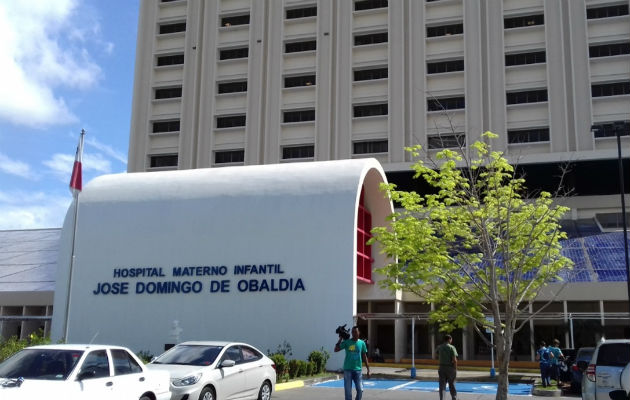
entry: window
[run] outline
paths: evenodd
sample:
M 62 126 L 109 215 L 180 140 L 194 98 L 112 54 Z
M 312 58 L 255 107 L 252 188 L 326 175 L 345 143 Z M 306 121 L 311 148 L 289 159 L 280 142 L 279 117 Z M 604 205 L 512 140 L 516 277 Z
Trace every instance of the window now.
M 230 163 L 240 163 L 244 162 L 244 150 L 241 149 L 239 150 L 215 151 L 215 164 Z
M 620 136 L 626 136 L 630 135 L 630 121 L 617 121 L 613 122 L 606 122 L 595 124 L 590 128 L 593 133 L 595 138 L 612 137 L 616 137 L 616 129 L 620 129 Z
M 609 6 L 605 7 L 591 8 L 587 9 L 587 19 L 594 19 L 614 17 L 617 16 L 628 15 L 629 9 L 627 4 L 620 4 L 622 5 Z
M 366 243 L 371 239 L 372 221 L 371 214 L 365 205 L 364 196 L 364 189 L 362 188 L 359 205 L 357 212 L 357 279 L 365 283 L 372 283 L 371 277 L 372 265 L 372 247 Z
M 157 66 L 161 66 L 176 65 L 184 64 L 184 54 L 177 54 L 173 55 L 157 56 Z
M 167 34 L 181 32 L 185 32 L 186 30 L 186 22 L 179 22 L 175 23 L 159 24 L 159 34 Z
M 628 43 L 620 43 L 600 45 L 589 46 L 589 56 L 592 58 L 612 56 L 620 55 L 625 54 L 630 54 L 630 42 Z
M 377 116 L 388 115 L 388 106 L 387 102 L 382 104 L 378 104 L 358 105 L 353 106 L 353 117 L 364 117 Z
M 150 156 L 150 168 L 174 167 L 178 165 L 178 154 L 168 154 L 166 155 L 154 155 Z
M 182 96 L 182 87 L 180 86 L 181 87 L 163 88 L 156 88 L 155 91 L 155 99 L 181 98 Z
M 592 92 L 592 97 L 600 97 L 621 95 L 625 95 L 630 94 L 630 82 L 617 82 L 615 83 L 599 84 L 595 84 L 591 86 Z
M 216 118 L 216 128 L 218 129 L 222 128 L 241 127 L 246 125 L 246 115 L 235 115 L 233 116 L 225 116 Z
M 286 10 L 286 19 L 293 19 L 304 18 L 308 17 L 317 16 L 317 9 L 316 5 L 311 7 L 299 8 Z
M 303 146 L 287 146 L 282 148 L 282 159 L 299 159 L 314 158 L 314 145 L 305 145 Z
M 453 61 L 449 61 L 435 62 L 427 63 L 427 73 L 430 74 L 450 72 L 459 71 L 464 71 L 464 60 L 455 60 Z
M 538 15 L 523 16 L 508 18 L 504 18 L 504 29 L 510 29 L 524 27 L 539 25 L 544 25 L 544 17 L 543 13 Z
M 358 46 L 381 43 L 386 43 L 388 40 L 388 32 L 382 32 L 380 33 L 374 33 L 370 34 L 358 35 L 354 37 L 354 46 Z
M 509 144 L 525 143 L 544 142 L 548 142 L 550 138 L 549 132 L 549 128 L 536 128 L 532 129 L 507 130 L 508 140 Z
M 114 367 L 115 375 L 122 375 L 136 373 L 142 373 L 143 371 L 139 364 L 137 362 L 128 352 L 124 350 L 120 350 L 112 349 L 111 351 Z
M 250 22 L 250 16 L 249 14 L 245 14 L 243 15 L 239 15 L 222 17 L 221 20 L 221 26 L 226 27 L 241 25 L 248 25 Z
M 431 27 L 427 27 L 427 37 L 434 37 L 454 35 L 463 33 L 463 24 L 454 24 L 452 25 L 439 26 Z
M 249 48 L 246 47 L 242 48 L 226 49 L 220 50 L 219 59 L 222 60 L 236 59 L 247 58 L 248 56 L 248 49 Z
M 546 88 L 541 90 L 532 90 L 526 91 L 512 92 L 506 93 L 506 101 L 508 105 L 511 104 L 534 103 L 539 102 L 545 102 L 548 100 Z
M 439 111 L 457 109 L 461 109 L 465 108 L 465 97 L 454 97 L 435 99 L 427 99 L 427 111 Z
M 109 364 L 109 360 L 107 354 L 105 350 L 91 351 L 86 357 L 80 372 L 78 376 L 82 376 L 84 380 L 85 379 L 92 379 L 106 377 L 110 377 Z
M 301 76 L 284 77 L 284 87 L 287 88 L 293 87 L 312 86 L 316 84 L 316 75 L 305 75 Z
M 374 141 L 359 141 L 353 143 L 353 154 L 365 154 L 388 153 L 388 140 L 376 140 Z
M 221 94 L 229 93 L 246 92 L 247 90 L 247 80 L 243 81 L 228 82 L 218 83 L 218 93 Z
M 262 358 L 262 354 L 250 347 L 246 346 L 241 346 L 241 349 L 243 358 L 243 362 L 249 362 L 257 360 L 261 358 Z
M 630 343 L 605 343 L 600 345 L 598 352 L 596 363 L 597 367 L 604 366 L 625 367 L 630 361 Z
M 466 143 L 465 134 L 461 133 L 454 134 L 447 134 L 431 135 L 427 137 L 428 141 L 428 149 L 437 149 L 456 148 L 465 147 Z
M 156 121 L 152 123 L 152 133 L 177 132 L 180 130 L 180 120 L 171 120 L 167 121 Z
M 301 52 L 312 51 L 316 50 L 316 40 L 312 40 L 308 41 L 298 42 L 285 43 L 285 53 L 290 53 Z
M 367 10 L 369 9 L 384 8 L 388 7 L 388 0 L 362 0 L 358 1 L 355 1 L 355 11 Z
M 235 361 L 236 364 L 240 364 L 243 361 L 240 348 L 239 346 L 233 346 L 229 348 L 228 348 L 225 353 L 221 361 L 230 360 Z
M 283 111 L 283 123 L 293 123 L 300 122 L 315 121 L 315 110 L 300 110 L 296 111 Z
M 359 70 L 354 70 L 354 81 L 375 80 L 380 79 L 384 79 L 388 78 L 388 67 L 382 68 L 367 69 Z
M 546 63 L 546 51 L 541 51 L 539 52 L 524 53 L 512 54 L 505 54 L 505 66 L 521 65 L 541 63 Z

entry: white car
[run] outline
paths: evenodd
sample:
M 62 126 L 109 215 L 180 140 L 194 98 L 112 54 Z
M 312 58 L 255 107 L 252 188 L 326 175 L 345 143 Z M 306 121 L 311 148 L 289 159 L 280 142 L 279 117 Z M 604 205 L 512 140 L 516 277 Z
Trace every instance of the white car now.
M 269 400 L 275 388 L 276 379 L 275 364 L 261 352 L 252 346 L 244 343 L 197 341 L 180 343 L 155 359 L 146 366 L 150 369 L 168 371 L 171 375 L 171 400 L 209 400 L 250 399 Z
M 594 352 L 590 363 L 584 373 L 584 378 L 582 381 L 582 400 L 610 400 L 609 392 L 624 389 L 624 383 L 622 377 L 624 370 L 630 361 L 630 339 L 613 339 L 600 342 Z M 627 382 L 625 386 L 627 389 Z
M 147 400 L 163 400 L 170 399 L 169 383 L 170 377 L 166 372 L 148 371 L 141 361 L 127 348 L 116 346 L 59 344 L 61 345 L 34 346 L 22 350 L 0 364 L 0 399 L 5 400 L 44 398 L 50 399 Z

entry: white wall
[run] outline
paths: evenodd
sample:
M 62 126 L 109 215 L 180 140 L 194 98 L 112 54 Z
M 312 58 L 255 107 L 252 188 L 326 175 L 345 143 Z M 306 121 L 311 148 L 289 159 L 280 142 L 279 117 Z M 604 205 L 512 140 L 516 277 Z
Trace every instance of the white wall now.
M 291 344 L 294 358 L 306 358 L 311 351 L 323 347 L 331 352 L 336 339 L 333 328 L 342 323 L 351 324 L 356 305 L 356 210 L 363 178 L 369 173 L 370 179 L 366 180 L 368 203 L 391 212 L 391 205 L 375 187 L 386 178 L 376 160 L 354 160 L 113 175 L 99 177 L 86 186 L 79 200 L 79 211 L 70 303 L 68 342 L 112 343 L 158 354 L 165 343 L 173 342 L 169 335 L 173 320 L 178 320 L 183 331 L 182 340 L 235 340 L 249 342 L 263 351 L 273 350 L 285 340 Z M 62 235 L 53 324 L 53 342 L 63 337 L 71 242 L 73 207 L 70 208 Z M 201 294 L 139 294 L 135 292 L 137 282 L 172 281 L 200 281 L 204 285 Z M 304 290 L 277 292 L 238 291 L 238 281 L 264 278 L 277 284 L 279 279 L 302 279 Z M 229 271 L 225 276 L 172 277 L 172 267 L 225 265 Z M 281 264 L 282 274 L 234 276 L 234 266 L 246 264 Z M 113 276 L 116 268 L 161 267 L 165 277 L 124 278 Z M 94 294 L 98 283 L 129 282 L 128 295 Z M 230 280 L 229 292 L 210 293 L 210 280 Z M 341 368 L 342 354 L 335 354 L 329 363 L 329 368 Z

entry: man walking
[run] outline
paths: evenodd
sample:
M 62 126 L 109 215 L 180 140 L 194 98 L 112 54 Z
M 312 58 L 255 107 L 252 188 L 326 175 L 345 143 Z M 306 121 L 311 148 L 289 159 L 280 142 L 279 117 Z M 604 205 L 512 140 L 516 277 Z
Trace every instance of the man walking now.
M 439 362 L 438 377 L 439 375 L 439 396 L 440 400 L 443 400 L 443 394 L 447 382 L 448 382 L 450 394 L 451 394 L 452 400 L 456 400 L 457 392 L 455 386 L 457 371 L 457 360 L 458 354 L 456 349 L 452 344 L 452 337 L 448 334 L 444 336 L 444 342 L 438 347 L 436 351 Z
M 352 338 L 344 340 L 340 337 L 334 348 L 335 353 L 345 349 L 344 370 L 344 380 L 345 400 L 352 400 L 352 382 L 354 382 L 356 393 L 356 400 L 361 400 L 363 388 L 362 383 L 362 362 L 365 363 L 367 371 L 367 378 L 370 379 L 370 369 L 367 358 L 367 347 L 363 341 L 359 339 L 359 328 L 354 326 L 351 332 Z

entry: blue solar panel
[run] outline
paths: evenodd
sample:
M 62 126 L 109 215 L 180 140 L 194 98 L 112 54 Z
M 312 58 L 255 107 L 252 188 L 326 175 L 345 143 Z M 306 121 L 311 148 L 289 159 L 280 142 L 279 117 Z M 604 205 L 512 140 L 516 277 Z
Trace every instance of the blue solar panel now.
M 559 275 L 564 280 L 571 282 L 625 282 L 627 279 L 624 257 L 623 233 L 619 232 L 613 232 L 579 238 L 569 239 L 562 242 L 562 254 L 570 259 L 574 262 L 574 266 L 573 270 L 569 270 L 561 271 Z

